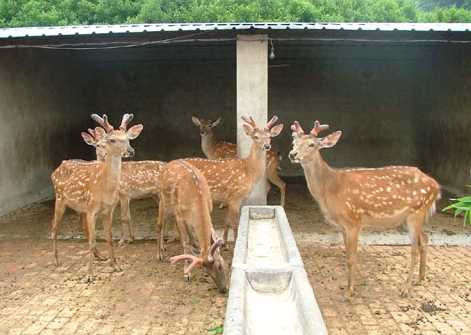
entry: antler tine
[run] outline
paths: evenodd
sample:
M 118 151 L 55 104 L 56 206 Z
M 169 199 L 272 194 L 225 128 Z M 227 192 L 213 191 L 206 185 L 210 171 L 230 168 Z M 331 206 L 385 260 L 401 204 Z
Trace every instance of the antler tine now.
M 213 256 L 214 258 L 214 253 L 217 252 L 215 251 L 224 245 L 224 240 L 219 238 L 211 245 L 209 252 L 209 256 L 208 259 L 210 262 L 214 261 Z
M 317 137 L 319 134 L 321 132 L 325 130 L 329 129 L 329 125 L 321 125 L 319 121 L 317 119 L 314 123 L 314 126 L 312 130 L 311 129 L 311 134 L 312 134 Z
M 113 130 L 114 129 L 112 125 L 108 122 L 108 118 L 105 113 L 102 118 L 97 114 L 92 114 L 91 117 L 93 120 L 103 127 L 106 132 L 109 132 Z
M 90 135 L 95 138 L 95 133 L 94 129 L 88 128 L 87 130 Z
M 192 255 L 186 254 L 182 254 L 184 255 L 180 255 L 172 257 L 170 259 L 171 264 L 174 264 L 179 261 L 184 260 L 191 260 L 191 264 L 188 267 L 184 272 L 187 274 L 192 271 L 193 268 L 203 263 L 203 260 L 199 257 Z
M 127 127 L 132 120 L 134 116 L 133 114 L 124 114 L 122 120 L 121 124 L 119 128 L 122 130 L 126 130 L 127 128 Z
M 268 129 L 269 129 L 274 126 L 275 123 L 277 122 L 278 118 L 276 115 L 274 115 L 267 124 L 266 127 Z
M 241 116 L 242 120 L 247 123 L 254 128 L 256 127 L 255 121 L 254 120 L 251 116 L 248 118 L 244 116 Z
M 293 132 L 300 133 L 304 134 L 304 131 L 301 126 L 299 122 L 298 121 L 294 121 L 292 125 L 291 124 L 291 129 Z

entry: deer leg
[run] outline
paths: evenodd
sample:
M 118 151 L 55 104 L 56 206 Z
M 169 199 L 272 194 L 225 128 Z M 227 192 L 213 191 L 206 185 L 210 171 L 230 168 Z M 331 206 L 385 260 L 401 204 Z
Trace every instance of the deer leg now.
M 122 271 L 116 260 L 113 247 L 112 232 L 113 209 L 112 209 L 105 213 L 104 217 L 104 221 L 105 235 L 108 247 L 108 250 L 110 262 L 111 267 L 116 271 Z
M 419 246 L 420 254 L 420 262 L 419 275 L 419 279 L 418 283 L 422 282 L 425 278 L 426 264 L 427 253 L 428 239 L 427 235 L 423 231 L 420 236 Z
M 281 206 L 285 207 L 285 202 L 286 184 L 278 175 L 277 171 L 277 167 L 275 166 L 275 167 L 270 169 L 268 172 L 267 177 L 270 182 L 278 187 L 280 192 L 281 202 Z
M 165 226 L 165 217 L 166 219 L 165 211 L 165 207 L 162 200 L 159 205 L 158 219 L 156 223 L 156 228 L 157 250 L 157 259 L 161 261 L 163 261 L 165 248 L 164 247 L 164 238 L 163 233 Z
M 347 297 L 352 297 L 354 293 L 354 274 L 357 264 L 357 256 L 358 238 L 360 229 L 355 227 L 350 227 L 352 228 L 347 228 L 345 233 L 346 235 L 345 241 L 347 270 L 348 280 Z
M 94 251 L 96 248 L 96 238 L 95 233 L 96 233 L 95 229 L 96 219 L 95 213 L 87 213 L 86 215 L 86 219 L 89 231 L 88 237 L 89 247 L 89 258 L 88 271 L 87 282 L 93 282 L 94 280 Z
M 360 271 L 358 266 L 358 262 L 355 262 L 354 264 L 353 273 L 353 277 L 358 276 L 358 277 L 361 281 L 361 285 L 365 285 L 366 283 Z M 341 230 L 344 243 L 346 249 L 347 251 L 347 245 L 348 241 L 347 238 L 347 234 L 345 230 Z
M 401 292 L 401 297 L 407 297 L 411 292 L 412 283 L 414 271 L 417 265 L 418 258 L 419 252 L 420 236 L 422 232 L 421 229 L 421 218 L 416 214 L 411 214 L 407 219 L 407 223 L 411 240 L 411 260 L 409 274 L 406 282 Z
M 192 248 L 188 230 L 187 229 L 185 223 L 185 221 L 177 212 L 176 217 L 176 222 L 177 228 L 180 232 L 180 237 L 183 249 L 183 253 L 186 254 L 192 254 L 193 252 L 193 248 Z M 184 280 L 188 282 L 191 280 L 191 274 L 190 272 L 186 273 L 187 268 L 191 265 L 190 261 L 186 260 L 184 262 Z
M 65 204 L 63 201 L 56 199 L 55 203 L 55 207 L 54 216 L 51 229 L 51 233 L 53 241 L 53 249 L 56 266 L 59 266 L 59 263 L 57 247 L 57 238 L 58 230 L 64 214 L 65 210 Z
M 234 246 L 237 240 L 239 212 L 240 212 L 240 203 L 235 203 L 237 204 L 230 204 L 229 207 L 229 213 L 228 217 L 230 221 L 229 220 L 232 230 L 233 234 Z M 228 239 L 224 239 L 225 242 Z
M 119 242 L 120 246 L 127 242 L 129 243 L 130 242 L 134 241 L 134 235 L 131 217 L 130 210 L 130 201 L 129 197 L 125 196 L 120 196 L 120 200 L 121 222 L 122 226 L 121 238 Z M 125 231 L 126 229 L 128 232 L 128 237 L 126 240 Z
M 86 218 L 86 214 L 82 213 L 80 215 L 80 221 L 83 229 L 85 233 L 85 236 L 88 242 L 89 236 L 89 229 Z M 94 253 L 95 260 L 96 259 L 100 261 L 105 261 L 108 259 L 100 253 L 97 248 L 95 248 L 93 253 Z

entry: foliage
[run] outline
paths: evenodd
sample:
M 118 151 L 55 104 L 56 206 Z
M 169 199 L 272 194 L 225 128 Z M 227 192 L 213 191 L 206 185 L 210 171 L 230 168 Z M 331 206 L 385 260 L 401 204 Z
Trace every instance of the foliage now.
M 295 0 L 0 0 L 0 27 L 60 25 L 168 22 L 226 22 L 261 21 L 324 22 L 328 21 L 351 22 L 471 22 L 471 0 Z
M 471 224 L 471 196 L 466 196 L 457 199 L 453 199 L 455 202 L 443 209 L 443 211 L 453 210 L 455 217 L 459 215 L 463 215 L 464 217 L 464 224 Z
M 223 325 L 218 325 L 220 326 L 217 326 L 208 330 L 210 333 L 216 335 L 223 334 L 224 330 Z

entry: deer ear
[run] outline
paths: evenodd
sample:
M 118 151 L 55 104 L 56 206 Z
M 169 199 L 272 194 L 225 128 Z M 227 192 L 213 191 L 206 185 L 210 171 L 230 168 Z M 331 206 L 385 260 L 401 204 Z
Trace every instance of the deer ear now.
M 337 131 L 333 133 L 328 135 L 325 137 L 320 141 L 321 147 L 322 148 L 330 148 L 336 145 L 342 134 L 342 131 Z
M 90 145 L 91 146 L 96 146 L 96 143 L 94 138 L 89 134 L 85 132 L 81 132 L 81 135 L 86 144 Z
M 243 126 L 245 133 L 249 136 L 251 136 L 252 135 L 254 131 L 253 127 L 246 123 L 244 123 Z
M 218 125 L 221 121 L 221 117 L 218 117 L 216 120 L 211 123 L 211 127 L 214 127 Z
M 143 125 L 141 124 L 137 124 L 132 127 L 126 132 L 127 136 L 130 140 L 132 140 L 138 137 L 143 129 Z
M 201 126 L 200 120 L 196 117 L 194 116 L 192 116 L 192 121 L 195 125 L 199 127 L 200 126 Z
M 270 130 L 270 135 L 271 137 L 275 137 L 279 135 L 283 129 L 284 125 L 283 124 L 279 124 L 275 126 L 273 126 Z

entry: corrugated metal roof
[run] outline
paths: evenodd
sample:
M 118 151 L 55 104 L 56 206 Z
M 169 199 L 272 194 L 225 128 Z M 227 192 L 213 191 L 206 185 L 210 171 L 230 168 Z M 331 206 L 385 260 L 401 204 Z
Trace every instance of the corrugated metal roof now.
M 4 28 L 0 29 L 0 39 L 11 38 L 37 37 L 48 36 L 62 36 L 104 34 L 119 34 L 134 33 L 157 32 L 172 32 L 181 31 L 188 32 L 226 30 L 248 30 L 252 29 L 259 30 L 335 30 L 356 31 L 360 30 L 369 31 L 406 31 L 467 32 L 471 31 L 471 23 L 169 23 L 167 24 L 133 24 L 111 25 L 86 25 L 70 26 L 48 27 L 36 27 Z

